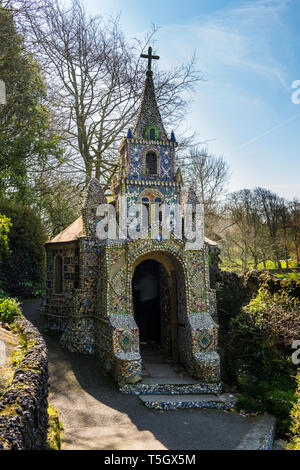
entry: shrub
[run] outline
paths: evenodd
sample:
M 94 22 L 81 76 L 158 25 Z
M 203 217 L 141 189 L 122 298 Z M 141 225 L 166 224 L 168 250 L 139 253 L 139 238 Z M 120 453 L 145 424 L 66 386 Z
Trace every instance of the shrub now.
M 16 299 L 10 298 L 2 298 L 0 302 L 0 321 L 4 323 L 11 323 L 14 319 L 22 314 L 20 303 Z
M 10 219 L 4 215 L 0 214 L 0 260 L 2 259 L 3 255 L 9 253 L 9 249 L 8 238 L 9 231 L 12 225 Z
M 292 352 L 291 345 L 294 340 L 300 338 L 300 326 L 299 301 L 289 296 L 287 292 L 283 290 L 272 294 L 265 288 L 260 288 L 257 295 L 251 300 L 247 306 L 243 307 L 241 313 L 231 320 L 228 340 L 225 351 L 224 366 L 226 372 L 233 382 L 237 384 L 239 390 L 242 394 L 237 405 L 248 411 L 267 411 L 277 416 L 277 424 L 280 435 L 286 433 L 290 424 L 289 414 L 294 400 L 296 366 L 292 364 L 291 357 Z
M 290 417 L 292 421 L 290 429 L 291 435 L 291 440 L 286 447 L 288 451 L 289 450 L 300 450 L 300 369 L 297 374 L 297 389 L 296 393 L 297 401 L 293 406 L 293 407 L 290 413 Z
M 5 298 L 9 297 L 7 293 L 1 288 L 1 280 L 0 283 L 0 299 L 1 301 L 4 297 Z
M 264 271 L 252 270 L 243 275 L 238 275 L 234 273 L 223 271 L 218 271 L 216 277 L 217 299 L 218 310 L 221 332 L 225 337 L 225 341 L 229 330 L 230 320 L 240 314 L 243 306 L 247 305 L 254 296 L 256 296 L 260 288 L 267 290 L 271 294 L 278 294 L 280 297 L 284 292 L 290 297 L 300 300 L 300 282 L 295 279 L 278 279 L 269 273 Z
M 59 417 L 59 414 L 57 409 L 49 405 L 48 408 L 48 426 L 47 445 L 49 450 L 61 450 L 62 439 L 63 425 Z
M 290 279 L 286 278 L 280 279 L 265 271 L 259 272 L 261 271 L 252 270 L 243 275 L 243 282 L 247 292 L 248 292 L 249 299 L 258 292 L 259 288 L 264 288 L 271 294 L 280 294 L 285 293 L 291 297 L 298 298 L 296 299 L 300 300 L 300 282 L 296 279 Z
M 2 275 L 2 288 L 12 296 L 23 297 L 33 297 L 35 291 L 39 291 L 43 285 L 45 261 L 44 247 L 44 243 L 47 239 L 47 235 L 39 217 L 36 214 L 34 210 L 23 205 L 14 203 L 3 199 L 0 203 L 0 213 L 4 214 L 11 219 L 12 225 L 8 237 L 9 246 L 11 253 L 3 258 L 0 268 Z
M 216 288 L 218 312 L 221 327 L 226 330 L 228 329 L 230 319 L 238 314 L 243 306 L 248 302 L 246 290 L 243 284 L 243 278 L 235 273 L 231 273 L 222 271 L 219 271 L 216 278 Z
M 229 338 L 225 353 L 225 361 L 234 376 L 244 373 L 261 378 L 263 380 L 272 380 L 276 379 L 282 382 L 288 380 L 290 376 L 295 374 L 295 368 L 291 362 L 291 343 L 300 337 L 300 325 L 299 304 L 298 300 L 290 298 L 286 293 L 272 295 L 265 289 L 261 288 L 257 294 L 235 319 L 231 320 Z

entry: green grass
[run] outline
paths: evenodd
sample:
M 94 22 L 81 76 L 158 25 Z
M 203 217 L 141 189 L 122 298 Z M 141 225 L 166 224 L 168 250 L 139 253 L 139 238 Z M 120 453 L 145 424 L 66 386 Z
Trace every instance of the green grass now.
M 238 268 L 225 261 L 223 263 L 221 260 L 220 266 L 222 270 L 230 271 L 231 272 L 242 272 L 242 267 Z M 262 270 L 271 270 L 278 269 L 273 261 L 269 260 L 265 263 L 266 268 L 262 262 L 258 264 L 257 269 L 257 270 L 261 271 Z M 299 273 L 287 273 L 287 274 L 283 274 L 283 277 L 288 277 L 292 279 L 299 279 L 297 276 Z M 298 267 L 297 264 L 296 260 L 291 260 L 288 264 L 288 269 L 292 269 Z M 282 269 L 286 269 L 286 262 L 282 261 L 281 265 Z M 248 270 L 254 269 L 254 264 L 249 264 Z M 236 262 L 241 265 L 241 261 L 237 259 Z M 293 274 L 292 275 L 292 276 L 288 276 L 288 274 Z M 294 275 L 297 277 L 293 277 Z M 282 276 L 282 274 L 279 275 Z
M 258 266 L 258 270 L 269 269 L 277 269 L 274 262 L 269 260 L 267 261 L 266 262 L 266 267 L 265 269 L 263 263 L 259 263 Z M 297 267 L 297 263 L 296 260 L 292 260 L 288 262 L 288 268 L 290 269 L 295 268 Z M 282 261 L 281 264 L 282 269 L 286 269 L 287 268 L 286 263 L 286 261 Z
M 278 274 L 274 274 L 274 276 L 280 279 L 295 279 L 299 281 L 300 281 L 300 272 L 296 272 L 298 273 L 288 273 Z

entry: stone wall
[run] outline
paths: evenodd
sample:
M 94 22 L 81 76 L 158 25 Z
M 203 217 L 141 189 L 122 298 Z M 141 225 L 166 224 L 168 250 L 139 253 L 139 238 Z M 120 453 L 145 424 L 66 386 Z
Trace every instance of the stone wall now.
M 0 398 L 0 450 L 37 450 L 44 449 L 46 445 L 48 422 L 48 417 L 47 410 L 48 404 L 47 400 L 48 392 L 48 361 L 46 344 L 36 328 L 27 320 L 23 316 L 17 320 L 19 335 L 26 339 L 27 345 L 27 349 L 20 364 L 15 370 L 12 382 Z
M 47 270 L 46 293 L 46 303 L 45 307 L 46 321 L 46 326 L 51 329 L 55 329 L 62 332 L 69 318 L 73 313 L 74 296 L 80 287 L 80 267 L 78 241 L 70 243 L 54 244 L 47 247 L 46 253 L 47 255 Z M 55 256 L 60 256 L 62 260 L 62 292 L 56 292 L 55 285 Z

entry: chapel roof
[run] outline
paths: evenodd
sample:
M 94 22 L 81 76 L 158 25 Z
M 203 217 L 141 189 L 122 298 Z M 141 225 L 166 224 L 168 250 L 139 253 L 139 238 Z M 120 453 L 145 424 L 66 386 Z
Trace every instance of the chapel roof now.
M 83 233 L 83 223 L 82 216 L 78 217 L 74 222 L 61 232 L 53 238 L 47 242 L 45 244 L 56 243 L 69 242 L 77 240 Z
M 140 106 L 138 110 L 136 119 L 132 131 L 134 139 L 135 138 L 141 139 L 145 138 L 145 132 L 150 126 L 154 126 L 159 130 L 161 140 L 168 140 L 167 134 L 164 128 L 162 121 L 155 94 L 153 79 L 153 72 L 148 70 L 146 76 L 146 78 L 142 95 L 141 102 Z

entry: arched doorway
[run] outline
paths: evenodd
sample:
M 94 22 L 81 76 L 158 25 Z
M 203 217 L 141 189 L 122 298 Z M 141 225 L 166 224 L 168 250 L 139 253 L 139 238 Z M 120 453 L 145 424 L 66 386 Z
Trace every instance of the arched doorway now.
M 132 280 L 133 312 L 135 320 L 139 329 L 140 340 L 141 344 L 146 343 L 151 343 L 158 344 L 172 360 L 186 364 L 186 304 L 185 277 L 183 269 L 180 263 L 173 255 L 160 252 L 152 252 L 142 256 L 134 263 Z
M 139 329 L 140 341 L 142 343 L 146 343 L 151 342 L 156 343 L 160 343 L 161 338 L 160 315 L 160 264 L 155 260 L 145 260 L 138 265 L 135 270 L 132 282 L 133 294 L 134 314 L 135 320 Z

